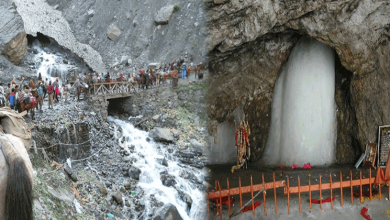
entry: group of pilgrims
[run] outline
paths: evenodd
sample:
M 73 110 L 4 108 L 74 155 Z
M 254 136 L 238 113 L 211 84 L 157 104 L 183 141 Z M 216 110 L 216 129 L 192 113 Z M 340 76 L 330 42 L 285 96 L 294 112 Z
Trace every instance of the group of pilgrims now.
M 0 87 L 0 94 L 3 94 L 5 98 L 5 102 L 4 105 L 8 106 L 12 109 L 17 110 L 17 104 L 21 102 L 28 103 L 34 102 L 38 100 L 37 106 L 39 106 L 39 110 L 42 111 L 43 100 L 48 93 L 49 100 L 48 98 L 49 109 L 52 109 L 54 105 L 54 102 L 58 102 L 61 101 L 67 103 L 68 101 L 68 87 L 65 86 L 65 84 L 61 85 L 58 76 L 53 83 L 47 78 L 43 80 L 40 72 L 36 84 L 33 79 L 27 80 L 23 77 L 19 83 L 16 83 L 16 78 L 14 77 L 12 81 L 7 85 L 6 92 L 1 84 Z M 37 95 L 41 97 L 41 99 L 37 99 Z
M 122 72 L 116 73 L 117 77 L 114 79 L 109 72 L 105 73 L 94 73 L 86 74 L 85 72 L 82 81 L 79 77 L 73 82 L 60 83 L 58 76 L 53 82 L 47 78 L 43 80 L 40 72 L 36 84 L 33 79 L 27 80 L 23 77 L 19 83 L 17 83 L 14 77 L 10 84 L 9 82 L 5 92 L 2 84 L 0 84 L 0 94 L 3 94 L 4 104 L 16 110 L 17 104 L 20 102 L 32 102 L 36 101 L 37 97 L 41 97 L 38 102 L 39 110 L 42 111 L 43 101 L 48 94 L 48 101 L 49 109 L 53 109 L 54 105 L 54 102 L 68 103 L 68 99 L 71 89 L 76 87 L 76 93 L 80 95 L 81 91 L 80 89 L 85 89 L 85 93 L 89 96 L 90 92 L 93 92 L 92 86 L 97 83 L 128 82 L 131 86 L 130 90 L 137 91 L 140 87 L 147 88 L 152 84 L 159 86 L 161 81 L 164 83 L 167 78 L 171 80 L 180 78 L 184 79 L 188 77 L 189 71 L 197 72 L 202 66 L 202 62 L 198 65 L 191 64 L 187 66 L 187 63 L 183 59 L 179 60 L 176 60 L 171 63 L 167 63 L 155 68 L 149 66 L 144 69 L 138 69 L 137 67 L 133 67 L 127 75 Z

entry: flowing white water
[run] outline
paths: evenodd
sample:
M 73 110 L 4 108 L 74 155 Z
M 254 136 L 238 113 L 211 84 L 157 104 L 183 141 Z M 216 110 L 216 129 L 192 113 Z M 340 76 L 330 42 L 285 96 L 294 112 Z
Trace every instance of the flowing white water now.
M 263 158 L 264 165 L 291 165 L 294 163 L 300 166 L 309 162 L 313 165 L 328 165 L 334 162 L 335 158 L 336 126 L 336 116 L 334 94 L 335 96 L 335 69 L 334 54 L 332 49 L 324 44 L 306 38 L 301 40 L 294 48 L 276 83 L 274 90 L 270 132 Z
M 69 70 L 77 67 L 75 66 L 70 64 L 66 64 L 65 65 L 63 56 L 58 54 L 47 53 L 44 49 L 43 51 L 41 44 L 37 41 L 34 41 L 33 46 L 33 48 L 37 50 L 39 52 L 35 55 L 34 59 L 35 65 L 37 68 L 37 77 L 40 72 L 43 80 L 47 78 L 49 79 L 47 80 L 54 82 L 58 76 L 60 83 L 65 82 L 66 82 L 66 78 Z
M 152 140 L 149 142 L 145 140 L 148 136 L 148 132 L 137 129 L 131 124 L 120 120 L 109 117 L 107 121 L 112 121 L 122 128 L 122 134 L 126 139 L 125 149 L 130 153 L 128 146 L 134 145 L 134 153 L 130 155 L 138 160 L 132 164 L 142 170 L 138 184 L 145 192 L 144 199 L 146 208 L 145 212 L 148 213 L 151 207 L 148 199 L 151 195 L 155 195 L 156 199 L 164 203 L 171 203 L 176 207 L 182 218 L 186 220 L 193 219 L 206 219 L 207 210 L 205 193 L 198 189 L 195 184 L 191 183 L 189 180 L 182 178 L 179 174 L 184 171 L 191 171 L 199 180 L 203 181 L 208 172 L 206 168 L 202 170 L 185 165 L 175 160 L 171 153 L 170 153 L 163 147 L 159 147 L 159 145 Z M 187 212 L 188 208 L 185 202 L 181 200 L 178 193 L 174 188 L 164 186 L 160 179 L 160 172 L 165 171 L 174 176 L 179 188 L 190 196 L 193 202 L 189 213 Z M 158 161 L 165 157 L 168 162 L 168 167 L 161 165 Z

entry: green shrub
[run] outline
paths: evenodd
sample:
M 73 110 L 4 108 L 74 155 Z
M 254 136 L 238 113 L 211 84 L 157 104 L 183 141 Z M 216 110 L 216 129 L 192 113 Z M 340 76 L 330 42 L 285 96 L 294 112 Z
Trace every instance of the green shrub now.
M 179 11 L 181 8 L 181 4 L 179 3 L 175 3 L 174 6 L 174 11 Z

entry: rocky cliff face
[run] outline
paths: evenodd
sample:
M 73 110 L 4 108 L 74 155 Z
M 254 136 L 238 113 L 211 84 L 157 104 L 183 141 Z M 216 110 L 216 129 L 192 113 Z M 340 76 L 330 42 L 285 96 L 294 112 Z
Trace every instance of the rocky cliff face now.
M 74 35 L 78 42 L 89 45 L 100 53 L 107 69 L 113 69 L 122 70 L 134 65 L 143 67 L 149 62 L 170 62 L 182 56 L 187 52 L 189 57 L 195 63 L 202 62 L 206 53 L 206 48 L 204 43 L 206 34 L 206 28 L 204 24 L 205 14 L 203 7 L 203 2 L 197 1 L 171 0 L 157 1 L 148 0 L 144 1 L 133 0 L 127 1 L 116 1 L 88 0 L 84 1 L 72 0 L 68 1 L 54 0 L 48 0 L 47 2 L 66 19 Z
M 277 1 L 231 0 L 209 2 L 208 25 L 209 25 L 208 48 L 210 55 L 210 64 L 211 82 L 208 93 L 210 105 L 208 115 L 215 121 L 221 123 L 226 120 L 240 102 L 245 103 L 244 111 L 252 129 L 251 141 L 252 153 L 252 158 L 258 159 L 263 151 L 268 137 L 273 90 L 280 68 L 287 59 L 292 48 L 301 36 L 309 36 L 334 48 L 339 58 L 340 63 L 345 70 L 337 71 L 342 75 L 336 76 L 336 95 L 335 99 L 339 109 L 338 113 L 338 138 L 337 163 L 353 162 L 367 142 L 377 142 L 377 126 L 390 123 L 390 118 L 387 113 L 390 109 L 390 105 L 388 101 L 390 77 L 387 72 L 390 66 L 390 31 L 389 3 L 385 1 L 353 0 L 333 1 Z
M 24 26 L 23 21 L 19 14 L 16 12 L 15 7 L 11 6 L 11 1 L 6 0 L 0 2 L 0 11 L 1 15 L 0 26 L 0 52 L 6 57 L 14 64 L 18 65 L 24 57 L 27 51 L 27 41 L 26 34 L 24 30 Z

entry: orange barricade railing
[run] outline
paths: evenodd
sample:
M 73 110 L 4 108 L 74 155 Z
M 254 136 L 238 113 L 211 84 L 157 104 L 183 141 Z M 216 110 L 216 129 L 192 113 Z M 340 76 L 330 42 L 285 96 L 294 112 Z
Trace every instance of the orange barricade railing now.
M 343 206 L 343 188 L 350 187 L 351 191 L 351 202 L 353 205 L 353 186 L 360 186 L 360 200 L 363 204 L 363 185 L 369 185 L 369 199 L 372 200 L 372 184 L 374 184 L 375 178 L 371 176 L 371 168 L 369 171 L 369 178 L 362 178 L 362 171 L 360 171 L 360 179 L 353 180 L 352 170 L 350 173 L 350 180 L 346 181 L 343 181 L 342 173 L 340 171 L 340 182 L 333 182 L 332 174 L 329 175 L 329 183 L 322 183 L 322 175 L 319 176 L 319 184 L 312 185 L 309 177 L 309 185 L 301 185 L 301 180 L 298 175 L 298 186 L 290 186 L 289 178 L 287 175 L 287 181 L 275 181 L 275 173 L 273 173 L 273 182 L 269 182 L 265 183 L 264 178 L 264 173 L 262 176 L 262 184 L 253 185 L 252 176 L 250 178 L 250 186 L 241 186 L 241 178 L 239 178 L 239 187 L 235 188 L 229 188 L 229 181 L 227 178 L 227 189 L 222 189 L 219 181 L 215 180 L 215 191 L 209 192 L 209 188 L 207 186 L 207 196 L 208 200 L 212 200 L 216 203 L 217 210 L 222 220 L 222 208 L 223 198 L 227 198 L 227 203 L 230 217 L 231 214 L 231 196 L 235 195 L 239 195 L 240 201 L 240 208 L 242 213 L 243 203 L 242 194 L 249 193 L 251 194 L 252 201 L 251 203 L 253 216 L 255 216 L 254 199 L 254 193 L 263 190 L 264 215 L 267 216 L 266 203 L 266 191 L 271 189 L 274 191 L 275 209 L 275 214 L 277 214 L 277 203 L 276 188 L 284 188 L 284 195 L 287 195 L 288 203 L 288 214 L 290 214 L 290 194 L 298 194 L 299 206 L 299 212 L 301 212 L 301 193 L 309 192 L 309 197 L 310 209 L 312 209 L 312 191 L 319 191 L 320 195 L 320 209 L 322 210 L 322 190 L 330 190 L 330 196 L 331 208 L 333 211 L 333 190 L 340 189 L 340 196 L 341 206 Z M 379 200 L 381 200 L 381 185 L 379 185 Z M 209 220 L 210 218 L 210 210 L 209 201 L 208 202 L 208 206 Z M 389 192 L 389 200 L 390 198 L 390 190 Z

